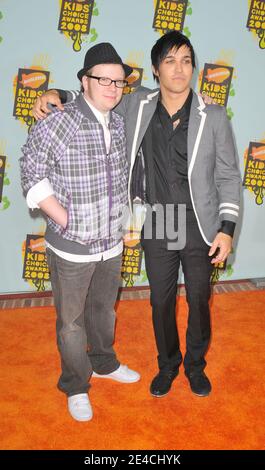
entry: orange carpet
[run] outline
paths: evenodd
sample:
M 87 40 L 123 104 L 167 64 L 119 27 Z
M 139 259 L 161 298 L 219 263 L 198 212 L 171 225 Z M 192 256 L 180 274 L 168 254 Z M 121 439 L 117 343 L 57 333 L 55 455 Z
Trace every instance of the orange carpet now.
M 180 450 L 185 449 L 265 449 L 264 429 L 265 415 L 264 365 L 265 361 L 264 335 L 265 311 L 265 291 L 216 294 L 212 302 L 212 318 L 213 334 L 211 347 L 207 356 L 208 365 L 207 370 L 213 386 L 212 394 L 206 398 L 197 397 L 191 393 L 182 368 L 179 376 L 175 381 L 171 391 L 166 397 L 158 399 L 149 395 L 149 384 L 156 371 L 156 353 L 151 326 L 151 314 L 149 304 L 147 300 L 121 301 L 117 306 L 117 316 L 116 349 L 121 361 L 141 372 L 142 378 L 139 383 L 126 385 L 100 379 L 92 379 L 90 396 L 94 412 L 93 421 L 85 423 L 75 422 L 68 413 L 65 396 L 55 388 L 59 372 L 59 359 L 55 343 L 55 317 L 53 308 L 46 307 L 1 311 L 1 395 L 0 399 L 1 419 L 1 449 L 105 449 L 109 450 L 150 449 Z M 185 327 L 187 316 L 187 308 L 184 298 L 180 298 L 178 320 L 183 350 L 185 345 Z

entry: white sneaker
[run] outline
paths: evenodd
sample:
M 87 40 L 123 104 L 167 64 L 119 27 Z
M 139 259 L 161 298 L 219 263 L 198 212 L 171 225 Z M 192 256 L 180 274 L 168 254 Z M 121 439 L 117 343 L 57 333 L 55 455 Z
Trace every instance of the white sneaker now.
M 92 377 L 102 378 L 106 378 L 114 380 L 119 382 L 126 383 L 132 383 L 136 382 L 140 380 L 140 374 L 137 372 L 130 369 L 125 365 L 120 365 L 119 368 L 111 373 L 105 375 L 101 374 L 98 374 L 95 372 L 92 373 Z
M 88 421 L 92 419 L 93 413 L 91 405 L 87 393 L 81 393 L 83 394 L 78 394 L 68 397 L 68 408 L 69 412 L 74 419 L 78 421 Z

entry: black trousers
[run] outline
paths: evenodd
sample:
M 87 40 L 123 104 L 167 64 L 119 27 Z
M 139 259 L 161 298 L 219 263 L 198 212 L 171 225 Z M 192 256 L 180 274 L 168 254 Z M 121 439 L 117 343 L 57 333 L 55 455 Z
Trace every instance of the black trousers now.
M 195 216 L 191 214 L 187 219 L 186 238 L 186 246 L 180 250 L 168 250 L 168 239 L 156 240 L 154 236 L 151 240 L 143 240 L 143 230 L 141 241 L 145 255 L 146 270 L 150 285 L 153 325 L 158 353 L 158 364 L 160 369 L 177 369 L 182 361 L 182 355 L 180 351 L 179 338 L 176 320 L 176 304 L 177 284 L 180 262 L 184 273 L 186 292 L 186 297 L 189 309 L 186 337 L 186 351 L 184 359 L 184 367 L 187 374 L 201 371 L 206 367 L 205 355 L 208 348 L 211 333 L 209 303 L 211 293 L 210 280 L 213 269 L 211 262 L 212 257 L 207 256 L 210 248 L 205 242 L 200 233 Z M 153 232 L 156 225 L 153 224 Z

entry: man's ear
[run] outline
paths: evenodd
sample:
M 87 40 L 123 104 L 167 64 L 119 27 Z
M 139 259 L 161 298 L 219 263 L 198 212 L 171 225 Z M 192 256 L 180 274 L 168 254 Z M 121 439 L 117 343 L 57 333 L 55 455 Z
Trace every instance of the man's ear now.
M 158 79 L 159 77 L 159 73 L 158 72 L 152 64 L 152 69 L 153 75 L 155 75 Z
M 86 91 L 87 87 L 87 79 L 85 74 L 82 78 L 82 86 L 85 91 Z

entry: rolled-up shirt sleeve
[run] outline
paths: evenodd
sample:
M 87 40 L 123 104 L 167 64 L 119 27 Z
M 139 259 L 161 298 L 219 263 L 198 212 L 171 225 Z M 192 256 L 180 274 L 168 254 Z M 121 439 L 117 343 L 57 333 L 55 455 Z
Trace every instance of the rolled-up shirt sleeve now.
M 27 194 L 26 199 L 28 207 L 32 209 L 39 208 L 39 203 L 48 197 L 54 194 L 54 191 L 52 186 L 48 178 L 44 178 L 44 179 L 37 183 L 29 189 L 28 193 Z

